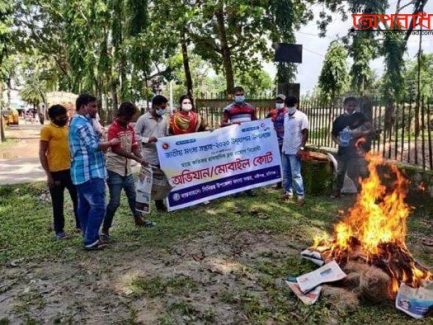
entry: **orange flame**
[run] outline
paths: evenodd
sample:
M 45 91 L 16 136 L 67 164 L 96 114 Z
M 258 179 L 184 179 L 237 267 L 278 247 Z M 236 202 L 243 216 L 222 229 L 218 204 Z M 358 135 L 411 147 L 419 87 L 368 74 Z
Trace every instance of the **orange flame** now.
M 361 256 L 365 260 L 380 267 L 391 276 L 392 281 L 390 291 L 396 293 L 401 282 L 414 286 L 419 286 L 424 279 L 433 279 L 433 275 L 426 270 L 420 269 L 408 250 L 405 243 L 407 230 L 406 221 L 410 213 L 410 208 L 405 202 L 408 183 L 395 165 L 386 165 L 390 172 L 384 177 L 387 184 L 383 184 L 378 172 L 378 167 L 385 165 L 383 159 L 376 155 L 368 154 L 367 159 L 369 163 L 369 177 L 363 180 L 361 190 L 354 205 L 349 211 L 345 219 L 335 225 L 333 240 L 325 237 L 315 239 L 313 247 L 321 252 L 325 258 L 334 258 L 338 261 L 343 263 L 349 259 L 355 259 Z

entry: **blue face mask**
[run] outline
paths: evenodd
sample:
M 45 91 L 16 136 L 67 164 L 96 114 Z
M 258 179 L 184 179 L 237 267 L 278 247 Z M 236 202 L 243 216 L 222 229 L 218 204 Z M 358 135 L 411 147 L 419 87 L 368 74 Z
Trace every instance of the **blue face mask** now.
M 166 110 L 164 109 L 158 108 L 160 109 L 156 109 L 156 114 L 159 116 L 163 116 L 165 114 Z
M 234 99 L 236 103 L 243 103 L 245 100 L 245 96 L 235 96 Z

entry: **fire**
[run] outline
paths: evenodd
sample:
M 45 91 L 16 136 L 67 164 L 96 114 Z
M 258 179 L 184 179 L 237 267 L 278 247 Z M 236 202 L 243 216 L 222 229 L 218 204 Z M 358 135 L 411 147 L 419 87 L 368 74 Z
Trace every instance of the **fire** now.
M 408 183 L 395 165 L 385 164 L 382 158 L 376 155 L 368 154 L 367 159 L 369 163 L 369 177 L 362 181 L 362 188 L 353 207 L 348 212 L 345 218 L 335 225 L 332 239 L 325 236 L 316 238 L 312 247 L 321 252 L 325 260 L 334 259 L 343 264 L 350 260 L 363 260 L 382 269 L 389 274 L 392 280 L 390 290 L 393 295 L 398 291 L 399 286 L 402 282 L 418 288 L 423 280 L 433 279 L 433 275 L 416 262 L 407 248 L 405 242 L 407 232 L 406 221 L 410 213 L 410 208 L 405 202 Z M 383 178 L 385 185 L 380 178 L 378 170 L 384 170 L 386 166 L 387 171 Z

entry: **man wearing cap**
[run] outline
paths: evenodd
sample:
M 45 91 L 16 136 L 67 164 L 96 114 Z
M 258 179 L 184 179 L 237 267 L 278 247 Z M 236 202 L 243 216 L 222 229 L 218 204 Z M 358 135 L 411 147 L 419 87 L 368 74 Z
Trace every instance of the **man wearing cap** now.
M 275 108 L 270 111 L 267 117 L 272 119 L 277 136 L 280 152 L 281 153 L 283 143 L 284 129 L 284 116 L 288 111 L 287 107 L 286 107 L 284 102 L 287 97 L 283 94 L 277 94 L 275 101 Z M 282 188 L 282 183 L 278 183 L 277 188 Z

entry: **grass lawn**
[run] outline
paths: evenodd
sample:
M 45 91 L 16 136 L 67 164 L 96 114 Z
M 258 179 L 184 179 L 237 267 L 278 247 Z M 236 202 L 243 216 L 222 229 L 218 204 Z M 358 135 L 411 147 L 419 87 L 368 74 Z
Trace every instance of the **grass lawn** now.
M 0 150 L 4 150 L 9 149 L 19 142 L 17 139 L 6 139 L 6 141 L 4 142 L 0 142 Z
M 51 228 L 51 207 L 43 183 L 28 185 L 0 187 L 0 324 L 18 323 L 33 324 L 45 323 L 138 324 L 238 323 L 265 324 L 405 324 L 418 323 L 396 310 L 391 301 L 376 305 L 364 303 L 354 311 L 349 311 L 334 302 L 323 297 L 314 306 L 305 306 L 288 289 L 281 285 L 281 279 L 288 275 L 298 275 L 316 268 L 312 264 L 299 258 L 299 251 L 310 244 L 313 236 L 320 231 L 331 229 L 339 210 L 351 206 L 352 197 L 335 202 L 325 197 L 309 197 L 304 207 L 300 208 L 293 204 L 282 204 L 279 200 L 280 193 L 271 188 L 257 190 L 258 197 L 227 198 L 177 212 L 161 214 L 152 213 L 149 218 L 158 223 L 153 229 L 139 229 L 134 226 L 124 199 L 116 215 L 112 233 L 113 241 L 107 249 L 97 252 L 82 251 L 80 235 L 71 233 L 72 239 L 58 242 L 54 240 Z M 409 220 L 408 246 L 418 259 L 429 266 L 433 265 L 432 252 L 420 244 L 423 237 L 430 234 L 432 229 L 431 206 L 415 204 L 417 208 Z M 69 199 L 66 205 L 67 232 L 73 232 L 72 209 Z M 433 322 L 431 318 L 424 323 Z

